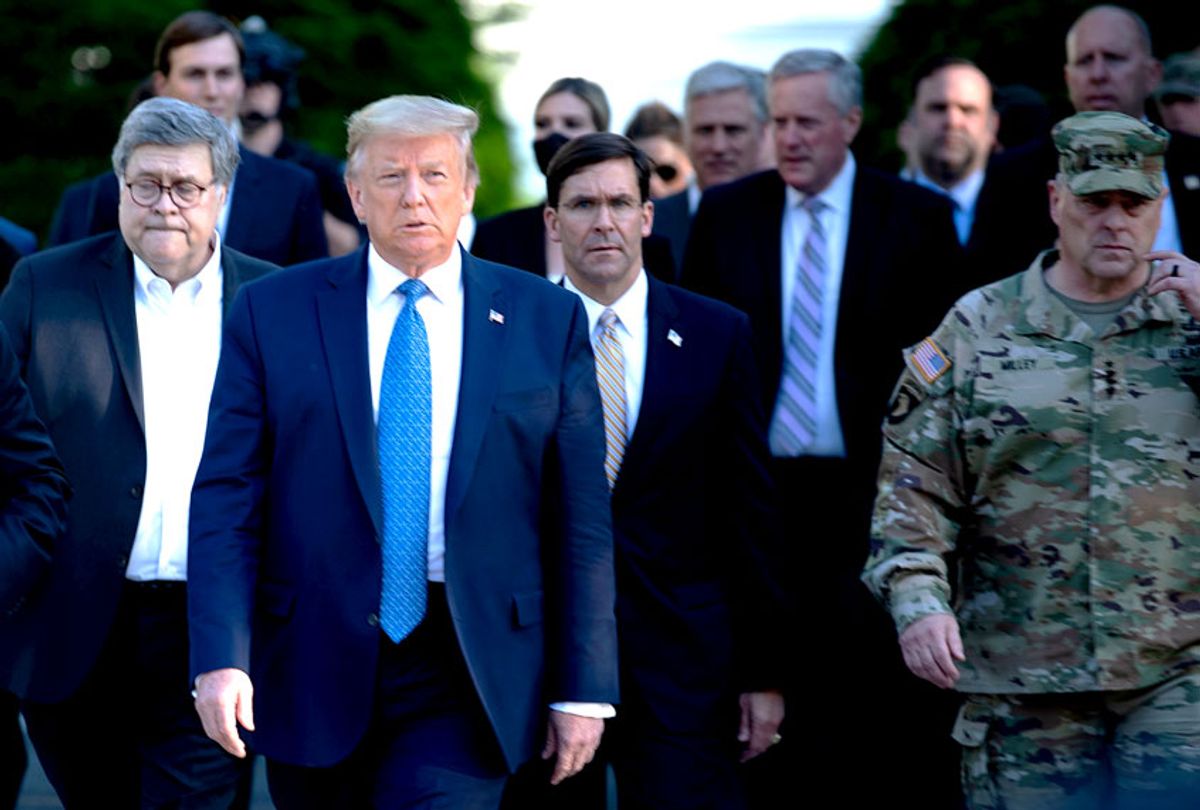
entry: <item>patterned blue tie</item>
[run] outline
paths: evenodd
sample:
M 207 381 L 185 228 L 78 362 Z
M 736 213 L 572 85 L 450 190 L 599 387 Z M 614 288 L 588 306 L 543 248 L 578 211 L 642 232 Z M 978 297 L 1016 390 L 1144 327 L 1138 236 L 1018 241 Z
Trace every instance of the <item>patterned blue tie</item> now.
M 383 577 L 381 599 L 381 622 L 384 632 L 396 643 L 406 637 L 422 619 L 426 611 L 428 520 L 430 489 L 431 418 L 431 377 L 428 342 L 424 321 L 416 309 L 416 302 L 430 290 L 420 281 L 412 278 L 398 287 L 406 299 L 395 323 L 386 352 L 381 382 L 377 436 L 383 506 Z

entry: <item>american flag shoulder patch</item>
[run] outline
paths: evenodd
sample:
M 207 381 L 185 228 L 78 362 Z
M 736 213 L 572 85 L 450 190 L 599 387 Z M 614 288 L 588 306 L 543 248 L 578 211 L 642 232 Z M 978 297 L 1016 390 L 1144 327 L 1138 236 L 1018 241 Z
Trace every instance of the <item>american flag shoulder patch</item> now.
M 952 363 L 930 336 L 912 348 L 908 358 L 911 366 L 921 375 L 927 384 L 931 384 L 944 375 L 951 367 Z

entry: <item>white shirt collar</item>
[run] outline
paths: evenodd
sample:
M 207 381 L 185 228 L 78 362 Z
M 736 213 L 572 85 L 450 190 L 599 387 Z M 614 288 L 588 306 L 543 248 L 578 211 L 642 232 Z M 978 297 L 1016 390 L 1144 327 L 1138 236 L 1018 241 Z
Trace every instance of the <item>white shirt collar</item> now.
M 849 216 L 856 172 L 856 162 L 852 152 L 848 151 L 844 164 L 827 187 L 813 196 L 823 201 L 831 211 L 840 216 Z M 785 186 L 787 204 L 789 208 L 800 206 L 809 196 L 790 186 Z
M 969 211 L 973 209 L 984 180 L 984 172 L 981 167 L 948 189 L 939 186 L 926 176 L 924 172 L 917 170 L 912 180 L 916 183 L 948 197 L 954 202 L 959 209 Z
M 197 302 L 211 300 L 214 296 L 219 300 L 222 294 L 221 251 L 221 241 L 218 234 L 215 230 L 212 237 L 213 250 L 210 257 L 197 274 L 178 285 L 175 291 L 190 295 Z M 135 290 L 135 295 L 146 297 L 153 281 L 160 278 L 141 257 L 134 253 L 133 258 Z
M 639 272 L 630 288 L 608 307 L 589 297 L 572 284 L 568 275 L 563 280 L 564 288 L 580 296 L 583 302 L 588 320 L 589 334 L 594 334 L 600 317 L 605 309 L 612 309 L 627 332 L 633 339 L 641 339 L 645 330 L 648 295 L 648 283 L 644 267 Z
M 372 306 L 379 306 L 382 301 L 410 277 L 397 268 L 389 264 L 377 251 L 372 243 L 368 251 L 367 299 Z M 461 248 L 455 244 L 447 260 L 443 263 L 428 270 L 420 276 L 420 280 L 427 286 L 434 299 L 444 303 L 461 290 L 462 264 Z
M 689 213 L 694 215 L 697 209 L 701 199 L 703 191 L 699 188 L 694 175 L 693 178 L 688 184 L 686 188 Z

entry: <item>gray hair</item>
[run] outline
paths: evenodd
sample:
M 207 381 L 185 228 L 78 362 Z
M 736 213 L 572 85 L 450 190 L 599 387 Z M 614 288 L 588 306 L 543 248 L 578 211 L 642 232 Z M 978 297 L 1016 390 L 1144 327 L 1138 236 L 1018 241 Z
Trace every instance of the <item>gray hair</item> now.
M 829 77 L 828 88 L 829 100 L 843 116 L 854 108 L 862 106 L 862 74 L 858 66 L 834 51 L 822 49 L 798 49 L 785 54 L 776 61 L 768 75 L 768 81 L 772 84 L 777 81 L 799 75 L 815 73 L 826 73 Z
M 227 126 L 213 115 L 200 107 L 174 98 L 159 97 L 145 100 L 132 110 L 123 122 L 117 142 L 112 153 L 112 166 L 117 177 L 123 180 L 129 160 L 134 150 L 142 145 L 181 146 L 200 144 L 208 145 L 212 164 L 214 184 L 227 187 L 232 181 L 239 162 L 238 146 Z
M 346 176 L 353 178 L 361 166 L 364 144 L 376 135 L 393 134 L 411 137 L 423 137 L 447 134 L 457 139 L 466 162 L 466 181 L 469 186 L 478 185 L 479 175 L 472 148 L 472 138 L 478 128 L 479 116 L 469 108 L 430 96 L 396 95 L 373 102 L 352 114 L 347 120 L 347 153 Z
M 685 90 L 685 112 L 689 107 L 694 99 L 704 96 L 734 90 L 744 90 L 752 100 L 756 118 L 764 124 L 769 118 L 766 93 L 766 78 L 763 72 L 754 68 L 723 61 L 713 61 L 699 68 L 689 76 Z

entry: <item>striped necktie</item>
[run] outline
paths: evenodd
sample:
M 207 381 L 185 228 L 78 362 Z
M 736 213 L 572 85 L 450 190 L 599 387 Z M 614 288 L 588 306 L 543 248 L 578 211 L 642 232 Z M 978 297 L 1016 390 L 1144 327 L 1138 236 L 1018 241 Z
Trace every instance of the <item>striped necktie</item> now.
M 606 439 L 605 469 L 610 489 L 614 486 L 623 456 L 627 435 L 625 380 L 623 351 L 616 332 L 616 324 L 620 321 L 613 310 L 606 308 L 600 316 L 595 332 L 593 343 L 598 385 L 601 397 Z
M 827 249 L 826 236 L 819 214 L 828 206 L 818 198 L 809 196 L 801 205 L 810 217 L 811 226 L 802 249 L 791 300 L 790 317 L 786 334 L 783 368 L 779 390 L 768 438 L 772 454 L 779 456 L 796 456 L 808 450 L 816 436 L 817 418 L 816 395 L 817 369 L 821 339 L 823 295 L 827 265 Z
M 424 321 L 416 309 L 416 302 L 429 291 L 423 282 L 409 278 L 398 289 L 406 297 L 389 339 L 381 380 L 377 434 L 383 513 L 383 570 L 381 600 L 381 627 L 395 643 L 406 637 L 420 622 L 426 611 L 428 522 L 430 490 L 431 422 L 431 376 L 428 341 Z

